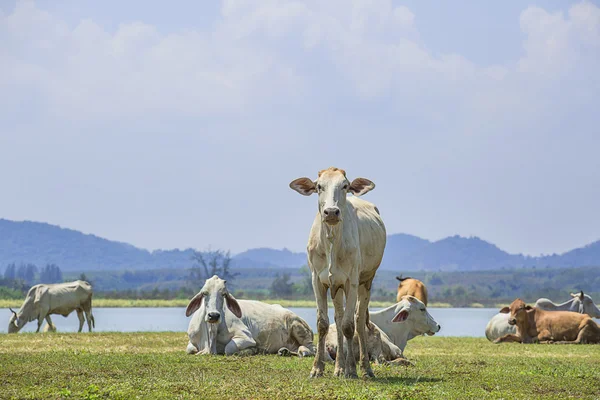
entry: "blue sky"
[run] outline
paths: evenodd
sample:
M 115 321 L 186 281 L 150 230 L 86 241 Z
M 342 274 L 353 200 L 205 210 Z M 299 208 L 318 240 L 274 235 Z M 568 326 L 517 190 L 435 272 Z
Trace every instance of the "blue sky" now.
M 480 236 L 511 252 L 536 255 L 564 251 L 600 239 L 600 137 L 597 101 L 600 88 L 600 10 L 598 2 L 563 1 L 486 3 L 471 1 L 433 3 L 417 1 L 224 1 L 209 4 L 185 1 L 166 7 L 160 2 L 22 1 L 0 3 L 0 146 L 1 218 L 49 222 L 152 249 L 180 247 L 245 249 L 262 246 L 303 250 L 316 207 L 316 198 L 301 197 L 286 186 L 299 176 L 315 177 L 318 170 L 332 165 L 346 169 L 350 178 L 361 176 L 374 180 L 378 188 L 364 197 L 380 207 L 389 233 L 406 232 L 433 240 L 456 234 Z

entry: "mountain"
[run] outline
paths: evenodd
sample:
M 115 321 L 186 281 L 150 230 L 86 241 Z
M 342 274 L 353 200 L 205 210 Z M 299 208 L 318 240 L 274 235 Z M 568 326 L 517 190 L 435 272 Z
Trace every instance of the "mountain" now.
M 307 254 L 302 252 L 298 253 L 291 252 L 287 249 L 277 250 L 269 248 L 259 248 L 255 249 L 251 249 L 233 256 L 234 266 L 253 267 L 292 267 L 296 268 L 307 264 Z
M 0 219 L 0 269 L 10 263 L 33 263 L 41 267 L 48 263 L 56 263 L 64 271 L 170 269 L 190 268 L 193 249 L 148 251 L 125 243 L 112 241 L 93 235 L 44 223 L 26 221 L 20 222 Z M 457 235 L 432 242 L 409 234 L 393 234 L 388 236 L 385 255 L 381 266 L 382 270 L 404 271 L 431 270 L 463 271 L 540 266 L 566 267 L 585 266 L 600 266 L 600 241 L 567 252 L 563 254 L 537 257 L 509 254 L 496 246 L 477 237 L 462 237 Z M 296 253 L 286 249 L 257 248 L 248 250 L 233 256 L 233 268 L 298 268 L 306 263 L 306 254 L 302 252 Z

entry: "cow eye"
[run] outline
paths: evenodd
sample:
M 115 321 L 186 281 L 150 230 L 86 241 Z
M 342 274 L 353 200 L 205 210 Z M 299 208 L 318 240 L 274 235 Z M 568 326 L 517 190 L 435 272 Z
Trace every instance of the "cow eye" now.
M 342 188 L 343 190 L 347 190 L 348 188 L 348 184 L 344 184 Z
M 317 184 L 317 190 L 320 191 L 321 191 L 322 187 L 320 184 Z

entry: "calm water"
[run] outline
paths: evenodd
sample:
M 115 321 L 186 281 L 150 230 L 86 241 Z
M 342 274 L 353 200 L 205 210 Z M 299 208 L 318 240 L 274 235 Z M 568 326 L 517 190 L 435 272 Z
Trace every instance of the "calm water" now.
M 185 317 L 185 307 L 176 308 L 97 308 L 93 309 L 96 325 L 96 331 L 117 331 L 124 332 L 147 331 L 186 331 L 190 319 Z M 441 331 L 436 335 L 445 336 L 462 336 L 483 337 L 486 324 L 492 316 L 497 313 L 498 309 L 440 308 L 429 308 L 430 313 L 442 327 Z M 75 312 L 65 318 L 57 314 L 51 317 L 59 332 L 76 332 L 79 324 L 77 316 Z M 289 308 L 308 322 L 312 329 L 316 332 L 316 308 Z M 0 333 L 6 333 L 9 319 L 11 314 L 8 309 L 0 309 Z M 33 321 L 24 326 L 21 332 L 33 332 L 37 327 L 37 322 Z M 333 309 L 329 308 L 330 321 L 333 321 Z M 87 332 L 87 324 L 84 324 L 84 332 Z

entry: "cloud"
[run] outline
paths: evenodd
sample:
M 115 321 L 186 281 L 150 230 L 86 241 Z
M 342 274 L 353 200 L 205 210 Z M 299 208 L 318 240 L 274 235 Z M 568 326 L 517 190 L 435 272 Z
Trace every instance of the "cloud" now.
M 3 82 L 3 103 L 10 102 L 17 90 L 25 93 L 20 102 L 33 93 L 43 101 L 43 107 L 49 114 L 75 118 L 99 118 L 164 113 L 199 116 L 250 111 L 258 107 L 266 108 L 281 101 L 299 106 L 318 98 L 323 88 L 348 90 L 357 102 L 385 100 L 405 109 L 413 102 L 437 104 L 437 98 L 460 97 L 468 104 L 478 98 L 481 89 L 502 92 L 507 85 L 518 94 L 522 82 L 529 79 L 546 84 L 577 69 L 590 58 L 585 52 L 598 51 L 600 9 L 591 3 L 582 3 L 572 6 L 567 16 L 531 6 L 522 13 L 520 23 L 525 36 L 523 58 L 515 65 L 476 65 L 460 54 L 433 55 L 419 42 L 417 17 L 406 7 L 393 5 L 391 1 L 379 1 L 327 2 L 270 1 L 258 2 L 225 0 L 213 29 L 163 33 L 142 22 L 122 23 L 115 32 L 110 32 L 92 20 L 82 20 L 72 28 L 58 16 L 42 10 L 30 1 L 18 1 L 14 10 L 0 20 L 3 54 Z

